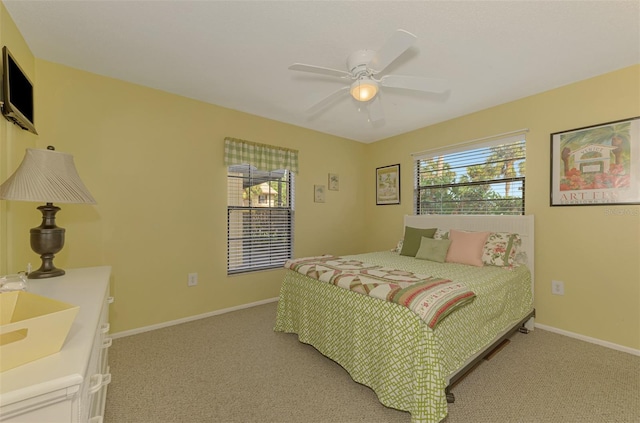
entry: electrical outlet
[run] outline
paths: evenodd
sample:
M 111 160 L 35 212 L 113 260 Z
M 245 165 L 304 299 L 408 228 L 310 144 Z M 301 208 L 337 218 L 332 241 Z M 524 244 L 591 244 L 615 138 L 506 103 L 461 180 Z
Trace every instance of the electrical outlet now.
M 564 282 L 562 281 L 552 280 L 551 284 L 552 290 L 552 294 L 559 295 L 564 295 Z
M 188 276 L 188 286 L 196 286 L 198 283 L 198 274 L 196 273 L 189 273 Z

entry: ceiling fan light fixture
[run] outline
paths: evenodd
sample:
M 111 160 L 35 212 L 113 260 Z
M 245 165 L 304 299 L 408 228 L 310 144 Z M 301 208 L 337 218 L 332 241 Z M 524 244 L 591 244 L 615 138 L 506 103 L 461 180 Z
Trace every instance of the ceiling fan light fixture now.
M 378 84 L 374 80 L 367 78 L 362 78 L 355 81 L 351 86 L 350 93 L 355 100 L 362 102 L 366 102 L 374 98 L 378 91 Z

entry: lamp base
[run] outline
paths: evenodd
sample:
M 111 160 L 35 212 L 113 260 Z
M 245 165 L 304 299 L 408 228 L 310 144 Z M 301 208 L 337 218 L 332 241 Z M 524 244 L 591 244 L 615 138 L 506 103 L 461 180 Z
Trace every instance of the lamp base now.
M 49 203 L 38 208 L 43 214 L 42 224 L 38 227 L 30 229 L 30 238 L 32 250 L 40 255 L 42 263 L 39 269 L 28 274 L 28 279 L 38 279 L 54 277 L 64 275 L 65 271 L 54 266 L 53 261 L 55 254 L 61 250 L 64 244 L 65 236 L 65 229 L 56 226 L 55 221 L 55 214 L 61 209 Z
M 52 270 L 41 270 L 39 269 L 28 274 L 28 279 L 41 279 L 54 277 L 61 276 L 65 274 L 65 272 L 63 269 L 59 269 L 54 267 Z

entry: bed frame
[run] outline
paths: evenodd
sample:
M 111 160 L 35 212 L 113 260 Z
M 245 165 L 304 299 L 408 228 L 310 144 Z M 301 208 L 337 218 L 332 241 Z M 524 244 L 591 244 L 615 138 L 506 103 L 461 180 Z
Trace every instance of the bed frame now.
M 404 226 L 422 228 L 458 229 L 472 231 L 510 232 L 519 234 L 522 240 L 521 250 L 526 253 L 527 263 L 531 273 L 531 287 L 532 299 L 534 294 L 534 215 L 503 216 L 479 215 L 406 215 L 404 219 Z M 471 371 L 487 356 L 497 348 L 516 331 L 527 333 L 534 328 L 535 310 L 533 310 L 525 318 L 512 327 L 497 335 L 491 343 L 488 348 L 469 358 L 461 368 L 448 376 L 446 392 L 447 402 L 452 403 L 456 400 L 451 390 L 454 386 Z

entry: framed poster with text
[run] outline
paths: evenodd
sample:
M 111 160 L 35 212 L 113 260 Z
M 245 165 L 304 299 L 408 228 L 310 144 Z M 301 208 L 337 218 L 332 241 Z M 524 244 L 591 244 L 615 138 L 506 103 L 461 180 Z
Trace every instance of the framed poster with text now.
M 636 204 L 640 204 L 640 117 L 627 119 L 555 133 L 551 133 L 551 191 L 550 206 Z

